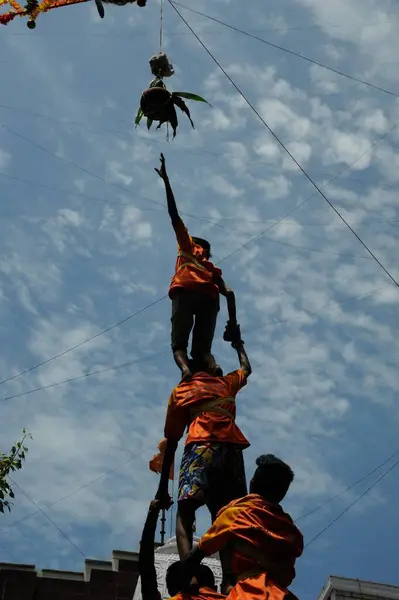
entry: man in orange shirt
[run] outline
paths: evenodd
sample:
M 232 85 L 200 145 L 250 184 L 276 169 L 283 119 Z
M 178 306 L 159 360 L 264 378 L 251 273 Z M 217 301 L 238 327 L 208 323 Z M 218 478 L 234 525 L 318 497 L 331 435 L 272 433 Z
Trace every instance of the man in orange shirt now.
M 250 494 L 233 502 L 221 509 L 208 532 L 204 535 L 195 549 L 191 551 L 183 561 L 184 582 L 187 586 L 193 574 L 195 574 L 202 559 L 219 551 L 226 547 L 230 548 L 232 570 L 237 582 L 228 595 L 228 600 L 280 600 L 293 595 L 287 588 L 295 578 L 295 561 L 303 553 L 303 536 L 288 514 L 283 511 L 280 503 L 285 496 L 294 477 L 292 470 L 288 465 L 273 455 L 263 455 L 256 460 L 257 468 L 250 483 Z
M 247 490 L 243 457 L 242 451 L 250 445 L 235 423 L 236 410 L 235 403 L 236 394 L 244 387 L 251 372 L 251 367 L 240 336 L 239 325 L 236 330 L 237 339 L 232 344 L 237 352 L 241 368 L 226 375 L 215 375 L 215 369 L 193 369 L 194 373 L 191 380 L 181 382 L 173 391 L 168 404 L 164 433 L 167 441 L 163 459 L 161 477 L 156 497 L 167 504 L 169 498 L 167 490 L 170 469 L 178 443 L 188 427 L 188 434 L 180 468 L 176 533 L 179 554 L 181 559 L 189 553 L 192 547 L 194 522 L 196 510 L 206 504 L 214 521 L 219 510 L 231 501 L 247 494 Z M 222 593 L 229 579 L 229 559 L 227 549 L 220 554 L 223 570 Z
M 192 377 L 187 352 L 190 333 L 193 328 L 191 355 L 194 360 L 211 360 L 211 350 L 219 308 L 219 294 L 226 296 L 229 318 L 224 338 L 227 341 L 232 341 L 232 336 L 237 324 L 235 299 L 234 292 L 226 286 L 222 278 L 222 271 L 209 260 L 211 256 L 211 248 L 209 242 L 201 238 L 191 237 L 178 212 L 173 192 L 167 175 L 164 157 L 161 153 L 161 167 L 155 170 L 165 183 L 168 211 L 176 236 L 178 244 L 178 254 L 175 269 L 168 296 L 172 299 L 172 322 L 171 343 L 175 361 L 182 373 L 183 381 Z
M 142 600 L 161 600 L 162 596 L 158 589 L 157 582 L 157 575 L 155 567 L 154 545 L 156 528 L 161 507 L 159 500 L 153 500 L 150 504 L 145 524 L 143 529 L 139 553 L 139 569 L 141 584 Z M 224 600 L 225 597 L 218 593 L 215 584 L 215 579 L 212 571 L 207 565 L 202 565 L 195 571 L 196 579 L 199 589 L 195 594 L 182 594 L 182 571 L 180 562 L 175 562 L 170 565 L 166 573 L 166 583 L 168 592 L 173 598 L 173 600 Z M 170 499 L 168 505 L 172 505 Z

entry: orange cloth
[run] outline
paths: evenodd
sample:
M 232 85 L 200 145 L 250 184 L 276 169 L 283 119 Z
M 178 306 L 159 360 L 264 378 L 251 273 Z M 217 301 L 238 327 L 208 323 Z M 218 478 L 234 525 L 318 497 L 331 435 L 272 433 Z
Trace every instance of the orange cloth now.
M 293 596 L 286 588 L 295 577 L 295 560 L 303 553 L 303 536 L 290 517 L 282 508 L 268 503 L 260 495 L 251 494 L 234 501 L 220 510 L 214 523 L 197 545 L 208 556 L 217 552 L 227 544 L 231 544 L 232 552 L 231 566 L 238 582 L 228 597 L 231 600 L 267 599 L 271 593 L 275 600 L 281 600 L 287 595 Z M 266 573 L 266 568 L 262 568 L 262 558 L 280 563 L 278 574 Z M 278 578 L 280 585 L 275 582 Z
M 187 594 L 181 592 L 168 600 L 226 600 L 226 596 L 223 595 L 215 591 L 210 588 L 202 587 L 197 594 Z
M 219 289 L 213 280 L 214 276 L 221 277 L 222 271 L 211 262 L 206 259 L 204 249 L 195 243 L 189 233 L 180 217 L 174 227 L 178 244 L 178 256 L 176 262 L 175 271 L 169 291 L 169 296 L 172 297 L 174 291 L 180 288 L 201 292 L 216 299 L 219 299 Z M 190 256 L 179 256 L 180 251 Z
M 160 474 L 162 471 L 162 466 L 166 449 L 167 438 L 163 438 L 158 445 L 159 453 L 155 454 L 149 462 L 149 466 L 150 470 L 156 473 Z M 174 481 L 174 460 L 170 468 L 169 479 Z
M 186 440 L 186 445 L 193 442 L 226 442 L 240 445 L 244 448 L 249 447 L 249 443 L 235 423 L 236 409 L 234 400 L 236 395 L 246 384 L 247 380 L 243 371 L 239 369 L 224 376 L 215 377 L 203 372 L 195 373 L 191 380 L 179 383 L 174 389 L 168 403 L 164 433 L 165 437 L 177 441 L 181 439 L 187 426 L 189 428 Z M 224 398 L 228 399 L 216 407 L 213 413 L 211 407 L 207 412 L 204 404 L 210 401 L 216 401 Z M 192 415 L 192 411 L 201 411 L 201 405 L 204 406 L 205 411 L 197 416 Z M 218 414 L 218 407 L 230 414 Z

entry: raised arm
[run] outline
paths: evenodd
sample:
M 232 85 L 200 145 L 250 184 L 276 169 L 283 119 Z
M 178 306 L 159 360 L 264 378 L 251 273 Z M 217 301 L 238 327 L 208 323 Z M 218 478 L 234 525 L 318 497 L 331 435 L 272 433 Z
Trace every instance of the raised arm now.
M 232 346 L 237 352 L 241 370 L 243 371 L 246 378 L 250 376 L 252 372 L 252 368 L 244 347 L 244 342 L 240 339 L 232 342 Z
M 166 169 L 164 154 L 163 156 L 162 152 L 160 156 L 161 166 L 159 169 L 155 168 L 155 170 L 164 182 L 165 186 L 168 211 L 172 224 L 175 227 L 178 222 L 180 218 L 177 208 L 176 203 L 172 189 L 169 180 Z
M 235 296 L 234 291 L 227 287 L 222 277 L 220 276 L 215 276 L 214 281 L 218 287 L 220 294 L 226 297 L 229 320 L 228 322 L 229 326 L 235 327 L 237 323 L 236 308 Z
M 160 600 L 161 596 L 158 590 L 157 583 L 157 576 L 155 566 L 154 547 L 155 535 L 160 508 L 160 504 L 157 500 L 153 500 L 150 504 L 147 516 L 143 530 L 140 545 L 138 566 L 141 580 L 141 588 L 143 600 Z
M 156 499 L 160 501 L 162 508 L 169 508 L 168 503 L 170 499 L 169 497 L 168 490 L 169 478 L 170 470 L 174 460 L 176 450 L 178 445 L 177 441 L 171 439 L 167 439 L 167 443 L 163 460 L 160 480 L 157 493 L 156 494 Z

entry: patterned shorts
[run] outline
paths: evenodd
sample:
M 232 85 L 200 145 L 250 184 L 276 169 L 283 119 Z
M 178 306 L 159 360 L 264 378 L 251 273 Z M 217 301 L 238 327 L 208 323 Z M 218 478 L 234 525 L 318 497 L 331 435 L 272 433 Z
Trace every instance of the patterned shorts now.
M 200 506 L 206 504 L 212 514 L 233 500 L 247 495 L 247 489 L 242 448 L 234 444 L 228 443 L 202 442 L 194 442 L 185 446 L 180 468 L 178 501 L 195 500 Z

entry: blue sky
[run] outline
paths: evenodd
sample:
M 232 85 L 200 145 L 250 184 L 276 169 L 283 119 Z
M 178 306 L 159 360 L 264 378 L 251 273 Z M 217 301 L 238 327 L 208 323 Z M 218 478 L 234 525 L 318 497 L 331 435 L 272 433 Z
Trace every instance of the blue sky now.
M 177 201 L 191 233 L 211 239 L 216 262 L 240 249 L 222 264 L 226 281 L 236 291 L 238 314 L 253 370 L 249 386 L 239 395 L 238 422 L 253 444 L 245 453 L 248 476 L 258 454 L 272 451 L 291 463 L 297 477 L 285 505 L 295 518 L 343 490 L 397 451 L 398 291 L 392 283 L 318 194 L 265 234 L 259 234 L 314 193 L 314 189 L 278 145 L 167 3 L 164 10 L 165 48 L 176 69 L 169 88 L 203 94 L 213 106 L 190 104 L 196 131 L 182 114 L 176 139 L 167 144 L 164 131 L 134 130 L 132 124 L 141 92 L 151 79 L 148 60 L 159 48 L 159 2 L 148 0 L 147 8 L 107 6 L 105 20 L 99 20 L 93 3 L 57 10 L 40 17 L 34 33 L 20 19 L 1 29 L 2 83 L 0 94 L 0 180 L 2 191 L 0 282 L 1 340 L 0 379 L 4 379 L 69 348 L 166 295 L 177 249 L 166 211 L 163 187 L 154 169 L 163 150 Z M 147 506 L 157 486 L 157 478 L 147 467 L 162 432 L 166 401 L 179 376 L 169 350 L 170 301 L 166 298 L 134 318 L 53 361 L 1 386 L 1 399 L 126 362 L 131 365 L 2 402 L 0 429 L 2 448 L 7 449 L 26 426 L 33 435 L 26 464 L 15 480 L 87 556 L 108 560 L 112 549 L 136 550 Z M 397 256 L 399 156 L 398 99 L 334 74 L 178 8 L 244 93 L 319 185 L 337 177 L 324 192 L 397 279 Z M 397 75 L 399 4 L 391 0 L 308 0 L 191 2 L 187 5 L 398 94 Z M 314 599 L 329 573 L 399 584 L 394 534 L 399 524 L 396 507 L 399 490 L 394 471 L 305 551 L 292 589 L 303 599 Z M 1 519 L 0 560 L 36 564 L 38 568 L 82 569 L 83 557 L 41 513 L 31 516 L 37 509 L 17 490 L 14 510 Z M 308 541 L 374 481 L 371 477 L 299 523 Z M 223 304 L 213 350 L 226 371 L 236 367 L 234 352 L 220 340 L 227 314 Z M 204 532 L 209 522 L 205 510 L 198 519 L 198 533 Z

